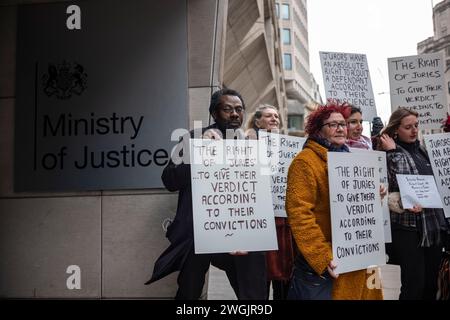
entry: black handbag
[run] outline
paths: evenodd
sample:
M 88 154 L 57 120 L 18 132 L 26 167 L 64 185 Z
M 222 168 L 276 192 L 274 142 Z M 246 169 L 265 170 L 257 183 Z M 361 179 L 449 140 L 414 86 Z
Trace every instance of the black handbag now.
M 326 270 L 321 276 L 315 272 L 309 265 L 302 255 L 298 254 L 295 259 L 293 273 L 291 277 L 287 300 L 332 300 L 332 293 L 333 279 Z

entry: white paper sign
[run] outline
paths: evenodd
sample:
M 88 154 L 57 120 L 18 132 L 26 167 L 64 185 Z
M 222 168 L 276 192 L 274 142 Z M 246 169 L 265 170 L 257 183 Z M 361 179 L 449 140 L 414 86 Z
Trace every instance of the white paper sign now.
M 193 213 L 194 227 L 194 241 L 196 253 L 214 253 L 238 251 L 255 251 L 278 250 L 274 217 L 272 210 L 272 198 L 270 192 L 270 175 L 262 175 L 260 158 L 264 164 L 268 164 L 267 153 L 263 143 L 259 144 L 258 150 L 258 140 L 221 140 L 191 139 L 190 150 Z
M 369 70 L 366 55 L 362 54 L 327 52 L 319 52 L 322 68 L 326 98 L 341 101 L 345 101 L 357 107 L 361 108 L 364 120 L 371 121 L 377 114 Z
M 425 135 L 424 138 L 426 146 L 431 163 L 435 179 L 443 205 L 445 216 L 450 218 L 450 133 L 445 133 L 441 134 Z
M 428 175 L 406 175 L 396 174 L 400 192 L 402 204 L 404 209 L 411 209 L 417 204 L 424 208 L 442 208 L 443 206 L 435 183 L 434 176 Z
M 351 152 L 368 152 L 376 155 L 379 163 L 380 182 L 388 191 L 389 187 L 387 169 L 387 164 L 386 153 L 382 151 L 378 151 L 362 149 L 358 148 L 349 148 Z M 391 243 L 392 241 L 390 214 L 388 202 L 388 194 L 383 198 L 382 203 L 383 216 L 384 220 L 383 222 L 384 230 L 384 237 L 386 243 Z
M 368 152 L 354 153 L 346 153 L 328 152 L 328 170 L 330 193 L 330 200 L 332 231 L 332 242 L 333 258 L 337 263 L 336 273 L 343 273 L 363 269 L 375 265 L 384 265 L 386 261 L 385 254 L 383 223 L 383 215 L 379 191 L 380 185 L 379 162 L 377 156 Z
M 412 56 L 392 58 L 388 59 L 391 104 L 391 110 L 394 111 L 400 106 L 407 107 L 419 113 L 419 122 L 420 129 L 439 129 L 448 109 L 447 104 L 447 100 L 445 74 L 444 70 L 445 62 L 442 52 L 427 54 Z
M 289 167 L 292 161 L 296 157 L 297 153 L 301 151 L 306 140 L 306 138 L 284 135 L 273 133 L 269 133 L 265 131 L 259 131 L 259 140 L 265 142 L 267 147 L 267 155 L 270 161 L 271 177 L 271 188 L 273 204 L 273 210 L 276 217 L 287 217 L 285 209 L 286 192 L 287 176 Z

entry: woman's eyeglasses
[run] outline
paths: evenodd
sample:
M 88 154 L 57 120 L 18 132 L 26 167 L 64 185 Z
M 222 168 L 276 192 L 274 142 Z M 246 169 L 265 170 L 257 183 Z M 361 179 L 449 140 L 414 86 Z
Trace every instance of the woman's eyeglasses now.
M 340 128 L 345 129 L 347 127 L 347 123 L 343 122 L 331 122 L 329 123 L 325 123 L 321 126 L 324 127 L 322 126 L 327 126 L 331 129 L 337 129 L 338 127 L 342 127 Z

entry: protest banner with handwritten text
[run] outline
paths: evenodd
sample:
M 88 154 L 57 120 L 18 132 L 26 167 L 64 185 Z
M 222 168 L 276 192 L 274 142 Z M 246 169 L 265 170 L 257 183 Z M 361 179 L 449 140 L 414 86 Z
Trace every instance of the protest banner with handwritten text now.
M 285 208 L 287 177 L 289 167 L 292 161 L 296 157 L 297 153 L 301 151 L 306 140 L 306 138 L 278 134 L 276 133 L 269 133 L 265 131 L 260 131 L 259 136 L 260 141 L 265 141 L 267 148 L 267 155 L 270 161 L 271 177 L 271 186 L 273 205 L 273 210 L 276 217 L 287 217 Z
M 261 169 L 262 163 L 267 164 L 268 160 L 266 155 L 267 151 L 262 143 L 258 145 L 258 140 L 221 140 L 191 139 L 190 150 L 193 213 L 194 217 L 194 240 L 196 253 L 214 253 L 240 251 L 256 251 L 277 250 L 277 243 L 273 211 L 266 208 L 272 208 L 272 198 L 270 192 L 270 175 L 263 175 Z
M 334 99 L 341 102 L 344 101 L 362 109 L 363 120 L 371 121 L 377 114 L 369 70 L 366 55 L 364 54 L 325 52 L 320 52 L 320 57 L 325 89 L 325 94 L 327 99 Z
M 442 134 L 425 135 L 424 138 L 436 182 L 437 188 L 439 191 L 446 217 L 450 218 L 450 133 L 444 133 Z
M 387 167 L 386 152 L 382 151 L 376 151 L 357 148 L 350 148 L 350 152 L 368 152 L 376 155 L 379 163 L 380 183 L 383 184 L 387 191 L 389 189 L 388 176 L 387 171 Z M 392 241 L 391 225 L 390 218 L 390 212 L 388 202 L 388 194 L 382 200 L 382 207 L 384 220 L 383 224 L 384 230 L 384 237 L 386 243 L 391 243 Z
M 442 53 L 438 53 L 392 58 L 388 59 L 391 104 L 392 111 L 395 111 L 399 106 L 406 107 L 419 113 L 419 125 L 420 129 L 439 129 L 448 110 L 447 101 L 445 74 L 445 60 Z
M 422 208 L 441 208 L 443 207 L 435 181 L 434 176 L 430 175 L 408 175 L 396 174 L 396 175 L 401 197 L 402 205 L 404 209 L 410 209 L 419 204 Z
M 368 153 L 346 153 L 328 152 L 328 171 L 330 191 L 330 200 L 332 231 L 332 243 L 333 257 L 337 264 L 336 273 L 343 273 L 363 269 L 375 265 L 382 265 L 386 263 L 383 224 L 383 215 L 379 191 L 380 185 L 379 162 L 376 155 Z

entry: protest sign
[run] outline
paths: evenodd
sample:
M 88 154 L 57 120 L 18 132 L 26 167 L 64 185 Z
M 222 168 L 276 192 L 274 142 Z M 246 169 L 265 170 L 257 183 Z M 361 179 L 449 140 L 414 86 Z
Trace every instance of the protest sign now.
M 370 121 L 377 115 L 375 102 L 366 55 L 364 54 L 325 52 L 320 52 L 320 57 L 324 82 L 326 99 L 334 99 L 341 102 L 345 101 L 357 107 L 361 108 L 364 120 Z
M 256 251 L 277 250 L 277 243 L 274 218 L 272 210 L 272 198 L 270 192 L 270 176 L 261 174 L 262 162 L 268 164 L 264 144 L 260 144 L 258 149 L 258 140 L 221 140 L 191 139 L 190 149 L 192 193 L 195 253 L 214 253 L 240 251 Z
M 276 217 L 287 217 L 285 208 L 287 177 L 289 167 L 292 161 L 296 157 L 297 153 L 301 151 L 306 140 L 306 138 L 277 134 L 278 133 L 269 133 L 265 131 L 259 131 L 259 139 L 267 145 L 267 155 L 270 161 L 271 181 L 271 186 L 273 205 L 273 210 Z
M 442 202 L 444 211 L 446 217 L 450 218 L 450 133 L 425 135 L 424 138 L 436 182 Z
M 364 269 L 370 266 L 386 264 L 383 225 L 383 216 L 379 191 L 380 185 L 379 163 L 376 155 L 368 153 L 348 153 L 328 152 L 328 171 L 330 191 L 330 201 L 332 232 L 332 243 L 333 257 L 337 264 L 336 273 L 343 273 Z
M 393 58 L 388 59 L 391 104 L 392 111 L 394 111 L 400 106 L 406 107 L 419 113 L 419 125 L 420 129 L 439 129 L 448 110 L 447 101 L 445 74 L 445 60 L 441 51 L 436 53 Z
M 419 204 L 422 208 L 442 208 L 443 206 L 435 183 L 434 176 L 430 175 L 405 175 L 397 174 L 396 176 L 400 191 L 402 205 L 404 209 L 410 209 Z
M 379 163 L 380 183 L 389 191 L 389 187 L 387 171 L 387 166 L 386 153 L 383 151 L 376 151 L 357 148 L 349 148 L 351 152 L 369 152 L 376 155 Z M 382 199 L 382 205 L 383 215 L 384 220 L 383 222 L 385 243 L 391 243 L 392 241 L 390 214 L 388 203 L 388 194 Z

